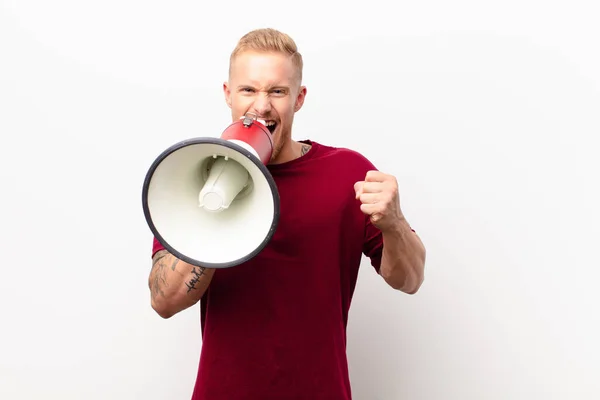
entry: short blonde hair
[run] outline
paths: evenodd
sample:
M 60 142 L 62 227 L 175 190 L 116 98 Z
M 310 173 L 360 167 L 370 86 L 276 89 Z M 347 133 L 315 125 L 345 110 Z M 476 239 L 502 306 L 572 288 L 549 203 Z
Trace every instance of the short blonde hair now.
M 249 32 L 240 38 L 230 57 L 229 73 L 231 70 L 231 66 L 237 55 L 245 51 L 272 52 L 277 52 L 291 57 L 292 62 L 297 71 L 300 83 L 302 81 L 303 63 L 303 59 L 301 54 L 298 50 L 296 43 L 289 35 L 272 28 L 255 29 Z

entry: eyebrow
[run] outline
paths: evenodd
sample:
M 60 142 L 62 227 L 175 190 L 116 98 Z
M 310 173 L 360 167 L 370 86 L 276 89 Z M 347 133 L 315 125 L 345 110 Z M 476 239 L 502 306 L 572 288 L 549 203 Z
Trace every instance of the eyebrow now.
M 278 84 L 276 85 L 269 85 L 267 88 L 267 90 L 279 89 L 284 89 L 288 90 L 292 87 L 288 85 L 284 85 Z M 256 86 L 252 84 L 241 84 L 237 86 L 237 88 L 238 90 L 244 88 L 248 88 L 248 87 L 252 88 L 256 88 Z

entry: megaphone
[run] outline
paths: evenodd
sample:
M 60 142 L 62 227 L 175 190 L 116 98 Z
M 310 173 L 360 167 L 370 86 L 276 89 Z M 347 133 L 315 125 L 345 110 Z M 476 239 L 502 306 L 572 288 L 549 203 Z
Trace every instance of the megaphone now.
M 250 260 L 263 250 L 274 234 L 279 219 L 280 207 L 279 194 L 274 180 L 266 166 L 272 155 L 273 145 L 271 134 L 264 124 L 252 114 L 247 114 L 223 130 L 220 138 L 200 137 L 181 141 L 169 147 L 158 156 L 151 165 L 144 180 L 142 192 L 142 203 L 146 222 L 157 240 L 174 256 L 193 265 L 211 268 L 229 268 Z

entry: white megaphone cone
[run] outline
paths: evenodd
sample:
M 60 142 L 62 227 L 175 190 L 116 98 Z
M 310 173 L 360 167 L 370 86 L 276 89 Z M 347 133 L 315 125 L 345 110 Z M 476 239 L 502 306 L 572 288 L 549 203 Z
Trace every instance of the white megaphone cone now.
M 211 166 L 208 178 L 199 195 L 200 206 L 209 211 L 215 212 L 227 209 L 236 196 L 244 189 L 250 177 L 248 172 L 242 165 L 227 157 L 217 157 L 216 155 L 212 157 L 216 160 Z
M 145 218 L 156 239 L 177 258 L 194 265 L 216 268 L 232 267 L 253 258 L 263 249 L 273 236 L 279 219 L 279 195 L 274 181 L 266 166 L 271 157 L 273 146 L 271 134 L 266 126 L 249 114 L 228 127 L 219 138 L 202 137 L 179 142 L 165 150 L 153 163 L 147 173 L 142 190 L 142 201 Z

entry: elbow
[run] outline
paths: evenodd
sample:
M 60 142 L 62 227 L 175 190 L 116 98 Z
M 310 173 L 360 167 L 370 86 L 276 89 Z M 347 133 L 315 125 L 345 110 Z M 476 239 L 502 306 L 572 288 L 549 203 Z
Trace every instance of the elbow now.
M 409 279 L 407 280 L 408 286 L 400 290 L 407 294 L 412 295 L 417 293 L 420 289 L 423 284 L 424 280 L 424 258 L 415 269 L 413 269 Z
M 394 272 L 387 272 L 381 271 L 381 275 L 390 287 L 406 294 L 413 295 L 419 291 L 424 281 L 424 269 L 422 265 L 418 268 L 412 268 L 408 270 L 399 269 Z
M 413 295 L 417 294 L 420 289 L 422 285 L 424 280 L 424 276 L 422 274 L 417 277 L 415 277 L 415 278 L 410 286 L 403 287 L 398 290 L 400 290 L 409 295 Z
M 411 272 L 407 278 L 405 287 L 401 288 L 402 291 L 407 294 L 412 295 L 416 294 L 420 289 L 423 284 L 424 280 L 425 260 L 425 251 L 423 247 L 419 258 L 415 262 L 415 266 L 411 270 Z
M 407 279 L 401 282 L 390 278 L 388 279 L 384 278 L 387 283 L 390 287 L 394 289 L 402 292 L 406 294 L 411 295 L 417 294 L 422 285 L 423 281 L 423 277 L 417 278 L 416 277 L 413 279 Z
M 175 300 L 166 293 L 159 290 L 154 290 L 151 286 L 151 307 L 158 315 L 164 319 L 168 319 L 175 315 L 179 310 L 177 309 Z
M 176 312 L 163 301 L 157 301 L 156 299 L 152 299 L 151 305 L 153 310 L 162 318 L 164 319 L 168 319 L 172 317 L 172 316 L 176 314 Z
M 163 319 L 168 319 L 174 316 L 180 312 L 195 304 L 198 300 L 186 297 L 184 293 L 178 292 L 164 291 L 166 292 L 152 293 L 151 304 L 152 309 Z

